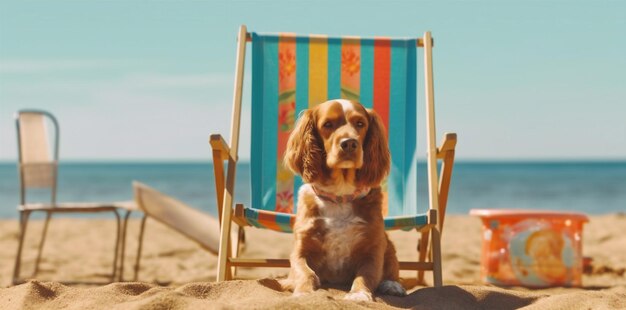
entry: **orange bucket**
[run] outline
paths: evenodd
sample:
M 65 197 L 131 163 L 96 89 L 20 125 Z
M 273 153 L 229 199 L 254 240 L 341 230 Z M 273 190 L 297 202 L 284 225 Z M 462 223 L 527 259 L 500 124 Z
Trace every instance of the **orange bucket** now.
M 553 286 L 581 286 L 583 267 L 582 244 L 582 236 L 583 224 L 588 222 L 588 217 L 582 213 L 550 211 L 501 209 L 472 209 L 469 215 L 480 216 L 483 226 L 482 235 L 481 277 L 484 282 L 504 286 L 548 287 Z

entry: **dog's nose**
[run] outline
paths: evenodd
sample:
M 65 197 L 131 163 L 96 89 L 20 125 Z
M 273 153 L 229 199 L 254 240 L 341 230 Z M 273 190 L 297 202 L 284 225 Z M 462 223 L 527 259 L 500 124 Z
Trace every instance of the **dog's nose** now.
M 342 150 L 347 153 L 351 153 L 353 152 L 358 148 L 359 144 L 358 140 L 357 140 L 353 138 L 345 138 L 340 140 L 340 145 Z

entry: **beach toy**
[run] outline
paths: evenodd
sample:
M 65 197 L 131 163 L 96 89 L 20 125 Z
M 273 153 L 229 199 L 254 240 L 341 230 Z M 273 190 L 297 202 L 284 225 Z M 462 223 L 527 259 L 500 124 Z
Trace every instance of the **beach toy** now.
M 582 234 L 583 224 L 588 222 L 588 217 L 581 213 L 552 211 L 501 209 L 471 209 L 470 214 L 481 218 L 483 226 L 482 235 L 481 275 L 483 282 L 504 286 L 548 287 L 555 286 L 581 286 L 583 267 L 582 244 Z

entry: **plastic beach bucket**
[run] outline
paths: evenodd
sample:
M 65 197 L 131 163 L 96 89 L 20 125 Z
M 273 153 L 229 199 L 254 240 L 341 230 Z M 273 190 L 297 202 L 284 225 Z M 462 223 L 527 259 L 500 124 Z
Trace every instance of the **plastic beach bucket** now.
M 478 216 L 482 219 L 482 236 L 481 277 L 484 282 L 504 286 L 548 287 L 553 286 L 581 286 L 583 267 L 582 244 L 582 236 L 583 224 L 588 222 L 588 217 L 582 213 L 551 211 L 502 209 L 472 209 L 469 215 Z

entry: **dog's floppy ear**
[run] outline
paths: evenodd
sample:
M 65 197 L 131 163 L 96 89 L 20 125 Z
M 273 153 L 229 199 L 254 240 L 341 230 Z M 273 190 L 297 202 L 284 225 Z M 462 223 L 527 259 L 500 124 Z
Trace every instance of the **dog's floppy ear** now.
M 311 183 L 316 181 L 324 171 L 325 157 L 325 152 L 317 133 L 314 111 L 310 109 L 303 111 L 290 135 L 287 143 L 287 147 L 284 158 L 285 165 L 293 172 L 300 175 L 305 183 Z
M 389 172 L 390 166 L 390 152 L 388 146 L 387 133 L 380 117 L 372 109 L 367 109 L 369 117 L 369 125 L 363 146 L 363 166 L 357 170 L 356 180 L 359 185 L 366 186 L 378 186 L 383 180 Z

